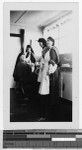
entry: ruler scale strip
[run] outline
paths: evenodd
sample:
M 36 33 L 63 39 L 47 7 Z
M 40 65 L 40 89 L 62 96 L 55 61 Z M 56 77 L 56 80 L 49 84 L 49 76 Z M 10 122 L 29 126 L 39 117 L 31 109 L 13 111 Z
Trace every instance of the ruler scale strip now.
M 82 130 L 78 132 L 77 130 L 73 130 L 73 132 L 69 130 L 65 132 L 65 129 L 64 132 L 60 130 L 60 132 L 58 131 L 57 133 L 56 129 L 54 132 L 49 131 L 51 132 L 44 131 L 44 132 L 32 130 L 28 132 L 27 130 L 4 130 L 3 133 L 3 148 L 82 148 Z

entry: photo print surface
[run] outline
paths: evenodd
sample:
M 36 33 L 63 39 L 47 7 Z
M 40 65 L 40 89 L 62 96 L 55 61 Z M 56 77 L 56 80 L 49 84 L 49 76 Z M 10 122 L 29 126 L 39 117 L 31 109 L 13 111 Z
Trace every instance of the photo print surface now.
M 28 7 L 27 10 L 24 3 L 22 11 L 20 6 L 16 10 L 11 4 L 9 8 L 5 6 L 6 10 L 8 10 L 8 23 L 9 29 L 5 38 L 5 41 L 8 35 L 8 42 L 4 47 L 4 57 L 5 58 L 4 70 L 9 72 L 5 78 L 5 81 L 8 76 L 8 89 L 9 96 L 8 94 L 9 103 L 8 101 L 9 107 L 9 123 L 28 123 L 32 122 L 36 123 L 73 123 L 74 117 L 78 96 L 78 89 L 74 89 L 74 84 L 78 86 L 78 78 L 76 79 L 77 74 L 74 74 L 78 72 L 78 42 L 77 38 L 78 38 L 77 32 L 78 32 L 77 25 L 76 20 L 77 22 L 77 12 L 75 15 L 75 11 L 73 7 L 63 8 L 60 6 L 58 9 L 52 8 L 47 4 L 49 9 L 45 9 L 39 7 L 43 5 L 43 3 L 36 5 L 40 8 L 38 9 Z M 6 54 L 6 45 L 8 49 Z M 74 94 L 77 90 L 76 95 Z

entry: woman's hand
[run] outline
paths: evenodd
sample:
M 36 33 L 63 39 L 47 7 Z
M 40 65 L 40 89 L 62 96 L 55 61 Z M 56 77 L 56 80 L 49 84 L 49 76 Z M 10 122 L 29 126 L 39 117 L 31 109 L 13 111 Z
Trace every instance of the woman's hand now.
M 31 63 L 31 68 L 33 73 L 35 69 L 35 64 L 33 63 Z
M 57 64 L 54 65 L 54 67 L 51 63 L 49 66 L 49 74 L 53 74 L 56 70 L 57 68 Z

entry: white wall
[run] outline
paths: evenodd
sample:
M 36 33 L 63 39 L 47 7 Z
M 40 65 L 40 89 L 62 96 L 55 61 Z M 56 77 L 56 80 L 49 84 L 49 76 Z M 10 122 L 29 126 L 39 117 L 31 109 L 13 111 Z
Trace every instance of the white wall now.
M 55 40 L 55 44 L 59 50 L 60 55 L 61 54 L 68 53 L 72 53 L 72 50 L 74 46 L 72 45 L 75 44 L 71 41 L 73 41 L 73 24 L 74 26 L 73 21 L 72 15 L 71 15 L 67 17 L 55 23 L 54 23 L 51 25 L 45 28 L 44 33 L 44 37 L 47 38 L 49 36 L 53 37 Z
M 10 71 L 9 73 L 10 79 L 10 88 L 15 86 L 14 85 L 13 73 L 16 61 L 16 60 L 21 48 L 20 42 L 20 38 L 18 37 L 11 37 L 10 35 L 10 42 L 9 40 L 10 43 L 9 48 L 10 46 L 9 53 L 10 54 L 9 58 L 10 56 L 9 60 L 10 60 L 9 66 L 10 70 L 9 68 Z M 12 25 L 10 27 L 10 33 L 14 33 L 19 34 L 20 33 L 20 29 L 23 28 L 23 27 Z
M 59 35 L 60 39 L 59 40 L 59 49 L 60 53 L 72 53 L 72 51 L 74 46 L 73 43 L 74 45 L 73 40 L 73 23 L 71 19 L 70 21 L 65 24 L 66 25 L 61 26 Z
M 29 27 L 27 26 L 26 30 L 25 39 L 25 48 L 27 44 L 30 44 L 30 40 L 32 40 L 32 47 L 35 53 L 36 57 L 41 55 L 41 47 L 39 45 L 38 40 L 41 36 L 42 38 L 42 33 L 41 32 L 38 28 L 34 28 L 33 25 Z

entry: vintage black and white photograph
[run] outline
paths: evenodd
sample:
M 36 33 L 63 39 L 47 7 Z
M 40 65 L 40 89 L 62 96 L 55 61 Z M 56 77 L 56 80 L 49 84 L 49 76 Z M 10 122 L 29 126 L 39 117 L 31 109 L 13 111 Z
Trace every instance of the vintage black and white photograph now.
M 38 121 L 49 121 L 47 122 L 56 121 L 72 121 L 72 41 L 72 32 L 71 30 L 73 13 L 72 10 L 60 11 L 31 11 L 10 11 L 10 37 L 11 41 L 12 59 L 13 57 L 12 64 L 12 80 L 10 90 L 10 104 L 11 109 L 10 113 L 11 121 Z
M 47 9 L 41 5 L 40 9 L 40 3 L 36 9 L 32 9 L 28 7 L 20 7 L 23 9 L 11 7 L 11 9 L 7 6 L 9 18 L 8 19 L 9 23 L 8 25 L 9 29 L 4 36 L 6 40 L 8 35 L 8 41 L 5 45 L 4 56 L 5 60 L 5 75 L 4 82 L 5 87 L 4 91 L 9 93 L 8 99 L 9 111 L 8 113 L 10 122 L 51 122 L 70 123 L 74 121 L 74 116 L 76 113 L 76 109 L 78 102 L 78 94 L 77 96 L 78 88 L 78 78 L 77 74 L 78 70 L 77 71 L 78 59 L 78 40 L 76 41 L 78 37 L 77 32 L 78 32 L 77 25 L 77 14 L 75 17 L 75 10 L 70 7 L 70 9 L 66 7 L 66 9 L 60 6 L 58 9 L 55 7 L 51 9 Z M 5 83 L 8 82 L 8 87 Z M 4 25 L 6 32 L 6 25 Z M 49 3 L 47 7 L 49 8 Z M 6 80 L 8 76 L 8 80 Z M 5 106 L 5 110 L 7 109 Z M 6 91 L 7 86 L 8 88 Z M 78 114 L 78 107 L 77 112 Z M 8 48 L 8 50 L 5 49 Z

